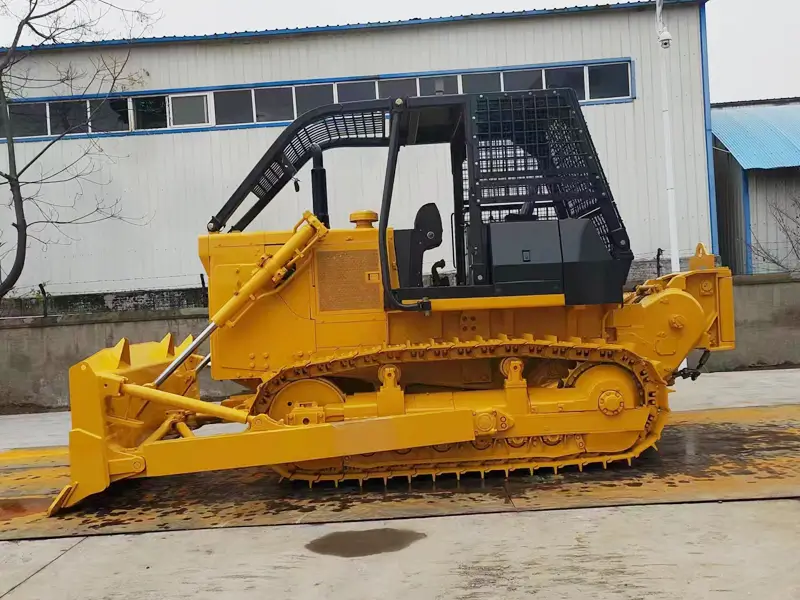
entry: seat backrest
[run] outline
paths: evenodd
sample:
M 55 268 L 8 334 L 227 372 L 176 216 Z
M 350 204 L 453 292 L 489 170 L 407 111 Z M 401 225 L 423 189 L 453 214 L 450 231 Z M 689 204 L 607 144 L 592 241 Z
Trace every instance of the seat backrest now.
M 423 283 L 422 272 L 424 253 L 441 245 L 443 237 L 443 229 L 441 217 L 438 207 L 435 203 L 427 203 L 419 209 L 414 221 L 414 228 L 409 230 L 395 230 L 394 235 L 396 256 L 400 283 L 400 287 L 422 287 Z
M 426 250 L 432 249 L 438 247 L 442 242 L 443 227 L 440 213 L 436 203 L 427 203 L 419 209 L 415 218 L 414 227 L 414 232 L 420 235 Z

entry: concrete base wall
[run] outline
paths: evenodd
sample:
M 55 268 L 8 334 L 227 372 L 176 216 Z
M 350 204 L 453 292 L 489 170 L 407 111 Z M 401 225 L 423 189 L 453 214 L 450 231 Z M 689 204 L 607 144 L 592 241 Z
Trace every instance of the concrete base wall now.
M 102 348 L 113 346 L 125 336 L 131 343 L 160 340 L 170 331 L 179 343 L 188 335 L 200 332 L 207 323 L 207 312 L 203 309 L 185 310 L 155 311 L 148 313 L 105 313 L 101 315 L 78 315 L 59 317 L 12 319 L 0 319 L 0 413 L 67 408 L 69 404 L 68 383 L 68 372 L 71 366 Z M 201 378 L 201 387 L 204 397 L 211 398 L 226 395 L 239 389 L 238 385 L 211 381 L 206 370 Z M 207 353 L 208 349 L 205 343 L 199 353 Z
M 736 277 L 734 290 L 735 298 L 734 308 L 736 323 L 736 350 L 713 354 L 707 364 L 708 370 L 717 371 L 762 367 L 800 365 L 800 282 L 783 275 L 773 275 Z
M 133 342 L 159 340 L 169 331 L 180 341 L 188 334 L 200 332 L 206 323 L 207 311 L 201 308 L 156 311 L 106 312 L 93 314 L 0 319 L 0 412 L 68 408 L 68 371 L 71 366 L 102 348 L 115 345 L 123 336 Z M 736 279 L 735 298 L 737 347 L 735 351 L 713 354 L 707 366 L 711 372 L 763 366 L 800 365 L 800 282 L 783 277 L 759 276 Z M 212 382 L 207 377 L 200 381 L 204 396 L 212 398 L 234 392 L 240 388 L 231 384 Z M 698 357 L 692 356 L 689 365 L 694 365 Z

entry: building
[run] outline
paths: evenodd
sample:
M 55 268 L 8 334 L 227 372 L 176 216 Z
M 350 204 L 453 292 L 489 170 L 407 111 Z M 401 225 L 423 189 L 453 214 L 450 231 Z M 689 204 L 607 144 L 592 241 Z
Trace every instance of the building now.
M 716 104 L 712 106 L 713 151 L 719 221 L 720 258 L 739 275 L 800 269 L 800 98 L 779 99 Z
M 59 80 L 59 69 L 89 77 L 99 64 L 125 64 L 126 72 L 134 74 L 126 89 L 102 90 L 103 81 L 92 81 L 85 92 L 58 83 L 44 93 L 39 85 L 12 108 L 18 154 L 30 159 L 58 134 L 91 116 L 89 125 L 79 127 L 50 148 L 30 175 L 49 182 L 34 189 L 41 204 L 29 208 L 33 213 L 56 204 L 60 215 L 97 217 L 102 222 L 76 227 L 43 226 L 36 238 L 49 243 L 43 250 L 35 240 L 18 289 L 27 291 L 43 281 L 51 294 L 98 292 L 199 286 L 202 267 L 196 255 L 197 235 L 294 115 L 323 103 L 398 94 L 428 94 L 440 78 L 446 93 L 568 86 L 577 90 L 592 135 L 638 258 L 651 259 L 669 243 L 661 107 L 660 50 L 654 30 L 654 2 L 636 1 L 621 4 L 301 29 L 59 45 L 34 52 L 23 61 L 27 75 L 38 82 Z M 717 240 L 713 185 L 704 0 L 667 0 L 664 17 L 675 40 L 669 53 L 668 76 L 681 254 L 690 255 L 698 241 L 716 250 Z M 385 150 L 338 150 L 326 161 L 333 227 L 349 226 L 348 215 L 356 209 L 378 208 L 385 167 Z M 419 205 L 432 200 L 441 201 L 446 224 L 452 185 L 447 148 L 415 147 L 401 153 L 392 226 L 409 227 Z M 308 167 L 298 175 L 301 190 L 285 189 L 255 224 L 269 229 L 290 227 L 311 203 Z M 104 211 L 116 206 L 127 220 L 103 220 L 103 213 L 91 213 L 99 205 Z M 450 246 L 445 245 L 425 258 L 452 262 Z M 0 211 L 0 226 L 8 240 L 11 213 Z M 88 161 L 92 167 L 71 167 L 70 177 L 58 176 L 66 166 Z

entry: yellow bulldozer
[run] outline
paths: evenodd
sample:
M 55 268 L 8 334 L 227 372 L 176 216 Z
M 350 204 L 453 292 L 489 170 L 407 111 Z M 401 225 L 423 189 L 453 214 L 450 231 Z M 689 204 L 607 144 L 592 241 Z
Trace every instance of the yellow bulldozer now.
M 574 92 L 568 88 L 521 92 L 392 98 L 327 105 L 305 113 L 284 130 L 199 238 L 199 253 L 209 281 L 209 325 L 195 338 L 133 344 L 124 339 L 73 366 L 69 374 L 72 427 L 69 440 L 71 482 L 50 506 L 50 515 L 124 479 L 259 466 L 270 467 L 286 478 L 313 482 L 447 476 L 570 467 L 632 460 L 657 443 L 668 416 L 668 387 L 679 377 L 696 377 L 699 371 L 681 365 L 695 348 L 709 352 L 734 348 L 732 275 L 699 245 L 687 271 L 655 278 L 626 293 L 625 288 L 634 254 Z M 411 229 L 389 228 L 398 154 L 403 146 L 449 144 L 452 167 L 452 269 L 446 273 L 440 260 L 424 274 L 425 253 L 442 245 L 444 227 L 437 203 L 423 204 Z M 324 152 L 353 146 L 389 149 L 381 204 L 350 215 L 352 227 L 330 228 Z M 247 227 L 310 160 L 313 204 L 291 231 L 246 231 Z M 218 403 L 200 400 L 198 374 L 207 367 L 213 379 L 239 382 L 243 392 Z M 241 430 L 204 433 L 197 430 L 218 423 L 239 423 Z M 233 226 L 227 223 L 241 207 L 243 214 Z M 210 354 L 197 353 L 208 339 Z

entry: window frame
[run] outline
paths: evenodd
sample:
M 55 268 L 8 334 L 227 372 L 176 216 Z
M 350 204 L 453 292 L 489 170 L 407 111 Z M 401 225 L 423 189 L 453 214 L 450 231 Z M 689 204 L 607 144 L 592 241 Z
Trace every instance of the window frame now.
M 214 126 L 229 127 L 233 127 L 251 125 L 257 124 L 256 118 L 254 88 L 237 88 L 235 89 L 221 89 L 210 92 L 212 100 L 214 119 Z M 234 92 L 248 92 L 250 96 L 251 121 L 240 121 L 233 123 L 218 123 L 215 99 L 217 94 L 222 94 L 231 93 Z
M 127 132 L 129 133 L 134 131 L 133 124 L 133 97 L 107 97 L 103 98 L 89 98 L 87 101 L 87 117 L 89 124 L 89 130 L 87 134 L 114 134 L 118 135 Z M 127 128 L 123 129 L 102 131 L 95 131 L 93 125 L 92 112 L 91 103 L 97 101 L 102 102 L 125 101 L 126 106 L 127 124 Z
M 594 63 L 585 65 L 585 82 L 587 93 L 586 101 L 595 103 L 606 102 L 612 102 L 629 99 L 635 99 L 633 87 L 633 68 L 632 61 L 607 61 L 609 62 Z M 589 82 L 589 69 L 593 67 L 614 66 L 617 65 L 623 65 L 627 67 L 628 95 L 599 98 L 591 98 L 591 86 Z
M 91 133 L 90 118 L 90 100 L 86 99 L 69 99 L 65 100 L 55 100 L 47 101 L 47 107 L 48 135 L 66 137 L 78 135 L 86 135 Z M 77 131 L 69 133 L 65 132 L 53 133 L 52 120 L 52 104 L 75 103 L 75 104 L 83 102 L 85 115 L 84 113 L 86 131 Z
M 459 87 L 460 93 L 468 93 L 479 94 L 486 93 L 488 94 L 502 92 L 503 90 L 503 82 L 502 71 L 495 70 L 487 71 L 482 71 L 466 72 L 459 75 Z M 487 90 L 476 92 L 464 92 L 464 77 L 477 76 L 481 75 L 497 75 L 499 86 L 497 90 Z
M 293 85 L 284 85 L 282 86 L 267 86 L 258 88 L 254 88 L 252 93 L 253 99 L 253 104 L 255 123 L 262 124 L 284 123 L 296 119 L 296 98 Z M 258 117 L 258 105 L 257 96 L 260 91 L 275 90 L 280 90 L 289 90 L 290 96 L 292 117 L 288 119 L 278 119 L 261 121 Z
M 170 94 L 168 97 L 168 128 L 173 129 L 193 128 L 215 126 L 215 122 L 212 118 L 212 111 L 209 92 L 203 93 L 182 93 Z M 189 98 L 192 97 L 205 97 L 205 103 L 206 123 L 179 124 L 177 125 L 174 123 L 173 104 L 173 98 Z
M 35 101 L 29 102 L 21 101 L 19 102 L 9 102 L 8 107 L 9 113 L 4 117 L 11 120 L 11 110 L 14 105 L 22 105 L 45 104 L 45 112 L 44 116 L 45 120 L 45 127 L 46 133 L 41 134 L 23 135 L 13 135 L 14 140 L 20 139 L 37 138 L 47 137 L 51 135 L 50 130 L 50 101 Z M 5 133 L 4 131 L 0 133 L 0 139 L 6 140 Z M 12 126 L 12 134 L 13 132 L 13 124 Z
M 203 88 L 172 93 L 146 92 L 139 94 L 129 92 L 118 95 L 109 94 L 103 97 L 63 97 L 43 99 L 21 99 L 8 105 L 11 112 L 15 105 L 44 105 L 45 132 L 27 135 L 15 135 L 15 139 L 24 139 L 63 136 L 71 138 L 84 135 L 117 135 L 136 132 L 164 132 L 169 130 L 258 126 L 279 126 L 300 116 L 298 106 L 298 89 L 305 87 L 330 87 L 333 103 L 339 102 L 339 87 L 343 85 L 358 84 L 374 86 L 374 98 L 381 99 L 381 86 L 401 81 L 413 82 L 414 96 L 420 96 L 423 81 L 441 77 L 446 79 L 455 78 L 459 95 L 464 93 L 464 78 L 479 75 L 498 76 L 500 92 L 524 90 L 509 90 L 506 81 L 507 76 L 519 72 L 541 72 L 541 90 L 552 89 L 548 87 L 548 71 L 564 69 L 582 69 L 583 98 L 579 98 L 580 105 L 627 102 L 633 102 L 637 97 L 635 86 L 636 82 L 634 61 L 630 58 L 614 58 L 545 65 L 521 65 L 488 69 L 434 71 L 406 74 L 361 77 L 290 83 L 275 85 L 258 84 L 254 87 L 223 87 L 219 89 Z M 291 91 L 291 108 L 293 116 L 289 119 L 259 121 L 256 97 L 257 92 L 263 89 L 285 89 Z M 590 69 L 624 66 L 627 70 L 627 95 L 594 97 L 590 74 Z M 51 105 L 55 103 L 75 103 L 84 102 L 86 107 L 87 130 L 69 133 L 53 133 Z M 92 102 L 97 100 L 111 102 L 124 102 L 127 109 L 127 128 L 102 131 L 96 129 L 92 116 Z M 216 95 L 229 93 L 250 94 L 250 119 L 231 123 L 220 123 L 217 118 Z M 138 127 L 136 103 L 149 98 L 165 98 L 166 126 L 142 128 Z M 205 98 L 205 122 L 175 125 L 174 99 L 200 97 Z
M 131 97 L 128 105 L 129 111 L 129 123 L 130 131 L 150 132 L 155 131 L 161 131 L 170 129 L 170 117 L 169 94 L 147 94 L 140 96 L 135 96 Z M 165 123 L 164 127 L 157 127 L 141 128 L 137 127 L 136 116 L 136 101 L 148 99 L 149 98 L 164 98 L 165 102 Z
M 297 94 L 297 90 L 301 88 L 320 87 L 330 86 L 331 90 L 331 102 L 336 104 L 337 98 L 336 81 L 332 81 L 330 82 L 322 82 L 298 84 L 292 86 L 294 90 L 293 94 L 294 98 L 295 112 L 295 119 L 312 110 L 324 105 L 326 104 L 319 104 L 309 109 L 304 110 L 301 114 L 298 105 Z
M 459 95 L 461 92 L 461 81 L 460 74 L 446 73 L 445 74 L 421 75 L 417 77 L 417 88 L 418 96 L 422 97 L 422 90 L 423 80 L 434 80 L 438 78 L 445 79 L 454 78 L 456 88 L 455 92 L 449 93 L 445 91 L 443 95 L 447 96 L 452 95 Z M 502 88 L 502 81 L 501 86 Z
M 547 75 L 548 70 L 552 71 L 566 69 L 582 69 L 583 97 L 578 97 L 579 103 L 584 103 L 589 101 L 588 94 L 588 89 L 586 85 L 587 76 L 587 64 L 575 64 L 573 65 L 562 65 L 546 67 L 542 67 L 542 76 L 543 88 L 544 90 L 551 89 L 557 89 L 555 88 L 548 88 Z
M 540 91 L 546 89 L 544 75 L 545 67 L 528 67 L 526 68 L 507 69 L 501 72 L 502 92 L 510 91 Z M 506 84 L 506 75 L 518 73 L 527 73 L 539 71 L 542 85 L 542 88 L 532 88 L 528 90 L 509 90 Z
M 378 89 L 377 80 L 369 79 L 365 80 L 348 80 L 335 82 L 335 102 L 341 102 L 339 95 L 339 87 L 343 85 L 364 84 L 365 86 L 368 84 L 372 84 L 373 92 L 373 97 L 366 100 L 368 101 L 378 99 L 379 87 Z M 364 99 L 356 100 L 357 101 L 365 101 Z
M 381 96 L 380 82 L 386 82 L 387 84 L 400 81 L 413 81 L 414 83 L 415 91 L 412 97 L 419 97 L 420 93 L 420 87 L 419 76 L 406 76 L 402 77 L 388 77 L 377 80 L 377 99 L 386 99 L 392 96 Z

